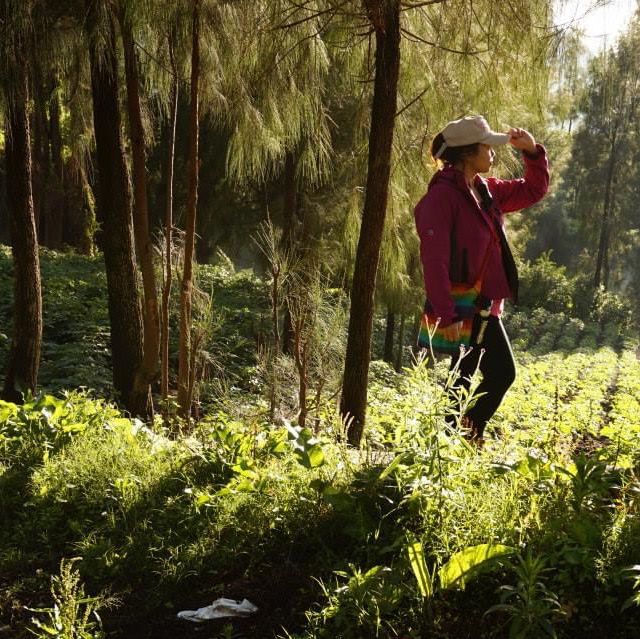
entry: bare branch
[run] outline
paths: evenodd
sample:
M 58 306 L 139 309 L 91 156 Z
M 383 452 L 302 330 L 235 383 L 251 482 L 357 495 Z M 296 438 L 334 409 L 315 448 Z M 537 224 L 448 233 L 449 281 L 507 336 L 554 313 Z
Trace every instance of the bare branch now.
M 431 88 L 430 84 L 429 86 L 425 87 L 422 91 L 407 104 L 403 108 L 397 112 L 395 117 L 397 118 L 419 100 L 420 100 L 425 93 Z
M 473 51 L 469 51 L 453 49 L 436 43 L 428 40 L 404 28 L 401 28 L 402 33 L 403 33 L 407 36 L 414 41 L 418 41 L 438 49 L 446 51 L 452 53 L 463 55 L 475 56 L 488 51 L 488 49 Z
M 332 13 L 335 14 L 335 10 L 332 8 L 319 11 L 315 12 L 312 14 L 291 22 L 286 22 L 278 25 L 273 29 L 285 29 L 300 25 L 315 19 L 321 16 Z
M 409 2 L 403 1 L 401 4 L 401 11 L 405 11 L 413 9 L 446 2 L 448 0 L 425 0 L 420 2 Z
M 326 14 L 332 14 L 332 18 L 347 4 L 348 0 L 343 0 L 339 4 L 320 11 L 316 11 L 310 15 L 304 17 L 290 22 L 285 21 L 273 28 L 275 29 L 285 29 L 303 24 Z M 302 9 L 306 9 L 306 4 L 300 6 L 296 5 L 298 10 Z

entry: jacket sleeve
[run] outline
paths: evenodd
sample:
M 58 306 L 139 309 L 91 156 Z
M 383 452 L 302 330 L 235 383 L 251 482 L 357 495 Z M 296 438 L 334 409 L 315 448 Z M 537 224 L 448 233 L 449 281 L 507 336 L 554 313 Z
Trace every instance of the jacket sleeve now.
M 504 213 L 512 212 L 531 206 L 540 200 L 547 192 L 549 184 L 549 177 L 548 162 L 545 148 L 538 143 L 536 156 L 523 153 L 525 168 L 524 178 L 509 180 L 502 180 L 490 177 L 487 181 L 489 189 L 496 205 Z
M 415 217 L 417 230 L 420 240 L 420 250 L 426 293 L 436 315 L 440 320 L 440 327 L 448 326 L 454 320 L 455 308 L 450 292 L 451 288 L 449 277 L 450 252 L 451 248 L 451 235 L 454 224 L 454 212 L 450 195 L 435 187 L 420 201 L 415 210 Z

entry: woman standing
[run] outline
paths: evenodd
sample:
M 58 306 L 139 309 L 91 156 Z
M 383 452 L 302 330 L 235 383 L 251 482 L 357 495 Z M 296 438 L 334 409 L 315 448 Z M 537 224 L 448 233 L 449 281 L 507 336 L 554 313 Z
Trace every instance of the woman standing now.
M 421 245 L 421 254 L 427 298 L 446 339 L 454 340 L 458 338 L 462 324 L 455 315 L 455 308 L 451 293 L 452 283 L 465 283 L 470 286 L 481 280 L 481 296 L 485 301 L 489 319 L 482 323 L 480 316 L 474 318 L 470 352 L 460 361 L 459 374 L 453 390 L 469 386 L 471 376 L 478 366 L 482 374 L 482 380 L 476 392 L 477 401 L 462 419 L 471 439 L 481 445 L 486 423 L 496 411 L 515 378 L 515 364 L 510 344 L 500 317 L 502 313 L 505 298 L 517 299 L 518 281 L 516 266 L 504 234 L 503 225 L 504 214 L 528 207 L 539 201 L 547 192 L 549 180 L 547 157 L 544 147 L 536 143 L 532 135 L 523 129 L 513 128 L 507 133 L 495 133 L 482 116 L 468 116 L 451 122 L 433 139 L 431 155 L 441 166 L 430 182 L 427 192 L 415 208 L 415 219 Z M 508 143 L 522 152 L 525 168 L 524 178 L 503 181 L 492 177 L 484 179 L 478 175 L 490 171 L 495 155 L 492 147 Z M 452 356 L 452 369 L 458 361 L 458 356 Z

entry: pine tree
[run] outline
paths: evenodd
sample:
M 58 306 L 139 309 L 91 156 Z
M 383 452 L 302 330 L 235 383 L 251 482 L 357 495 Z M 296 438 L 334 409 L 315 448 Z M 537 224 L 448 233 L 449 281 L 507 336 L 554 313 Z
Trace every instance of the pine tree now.
M 3 0 L 0 9 L 1 74 L 6 107 L 6 130 L 5 135 L 7 182 L 7 201 L 9 212 L 9 223 L 15 274 L 14 297 L 14 327 L 4 387 L 3 396 L 7 401 L 20 402 L 23 393 L 36 391 L 42 338 L 42 300 L 38 249 L 32 187 L 32 168 L 29 111 L 29 77 L 26 54 L 30 40 L 31 16 L 31 2 Z
M 349 422 L 348 439 L 350 444 L 358 446 L 362 436 L 365 418 L 374 303 L 373 298 L 387 205 L 393 137 L 397 104 L 397 92 L 400 64 L 400 1 L 386 2 L 378 0 L 365 2 L 368 17 L 375 32 L 376 48 L 374 89 L 372 103 L 368 169 L 365 200 L 351 291 L 351 307 L 340 410 L 343 417 Z
M 159 367 L 160 343 L 160 321 L 153 258 L 153 246 L 150 233 L 147 188 L 147 172 L 145 134 L 142 114 L 138 60 L 134 40 L 131 9 L 121 0 L 118 16 L 122 38 L 125 63 L 125 71 L 132 159 L 134 195 L 133 222 L 136 251 L 142 275 L 143 291 L 143 316 L 144 340 L 142 365 L 136 382 L 140 387 L 139 392 L 143 392 L 157 378 Z M 148 407 L 151 416 L 154 407 L 150 400 Z
M 195 378 L 193 346 L 191 338 L 192 310 L 193 268 L 198 191 L 199 139 L 199 119 L 200 43 L 200 0 L 193 0 L 192 9 L 192 44 L 188 159 L 188 187 L 186 217 L 184 261 L 180 302 L 180 334 L 178 388 L 178 401 L 183 417 L 188 418 L 190 414 Z
M 406 128 L 410 119 L 406 117 L 396 123 L 396 113 L 387 114 L 386 120 L 375 111 L 379 95 L 379 49 L 396 28 L 404 40 L 397 43 L 398 66 L 402 67 L 397 77 L 400 99 L 399 114 L 407 114 L 418 103 L 428 117 L 439 110 L 443 121 L 461 115 L 452 111 L 452 107 L 468 112 L 468 100 L 472 103 L 474 112 L 483 112 L 490 117 L 496 111 L 503 116 L 516 113 L 520 123 L 526 121 L 523 105 L 540 105 L 539 98 L 546 90 L 544 56 L 547 41 L 538 34 L 538 26 L 549 27 L 551 20 L 550 1 L 509 3 L 509 12 L 491 2 L 455 2 L 400 2 L 397 7 L 393 2 L 365 2 L 366 15 L 376 39 L 376 61 L 369 149 L 369 166 L 352 284 L 351 311 L 341 406 L 342 417 L 349 425 L 349 442 L 358 446 L 362 435 L 365 417 L 375 283 L 384 227 L 387 194 L 391 180 L 390 193 L 415 193 L 419 172 L 407 167 L 411 164 L 420 168 L 422 158 L 414 153 L 425 145 L 410 143 Z M 507 92 L 503 84 L 506 75 L 520 82 L 529 95 L 518 92 L 521 101 L 501 102 Z M 416 96 L 406 99 L 402 92 L 406 86 L 416 88 L 415 73 L 420 73 L 427 87 Z M 390 141 L 377 147 L 377 128 L 392 132 Z M 393 75 L 387 69 L 383 89 L 395 84 Z M 398 150 L 393 158 L 391 142 L 395 126 L 398 132 L 395 142 Z M 532 66 L 522 51 L 532 54 L 536 62 Z M 382 168 L 394 164 L 393 174 Z M 406 62 L 400 64 L 401 51 Z M 399 22 L 395 28 L 395 12 Z
M 103 235 L 102 240 L 107 277 L 112 359 L 114 386 L 120 394 L 124 405 L 134 415 L 148 415 L 149 387 L 140 383 L 143 349 L 143 330 L 133 243 L 130 184 L 128 178 L 121 133 L 118 72 L 114 17 L 109 6 L 102 0 L 85 0 L 86 15 L 85 28 L 89 49 L 98 177 L 98 207 L 102 212 Z

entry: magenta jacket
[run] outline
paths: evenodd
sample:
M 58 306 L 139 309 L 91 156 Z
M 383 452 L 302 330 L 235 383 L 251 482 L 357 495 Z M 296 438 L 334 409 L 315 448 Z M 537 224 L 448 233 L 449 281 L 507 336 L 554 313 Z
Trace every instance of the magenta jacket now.
M 476 189 L 490 193 L 492 201 L 487 212 L 480 207 L 466 185 L 463 173 L 448 165 L 433 176 L 426 193 L 417 205 L 414 212 L 420 243 L 426 293 L 436 315 L 441 318 L 440 326 L 450 325 L 454 318 L 454 304 L 450 295 L 450 282 L 465 282 L 472 286 L 478 278 L 485 255 L 489 251 L 488 261 L 482 285 L 482 294 L 490 300 L 498 301 L 512 296 L 502 260 L 500 241 L 494 224 L 503 225 L 504 214 L 532 206 L 546 194 L 549 182 L 548 163 L 545 148 L 538 144 L 536 156 L 523 153 L 525 173 L 523 178 L 510 180 L 476 177 Z

